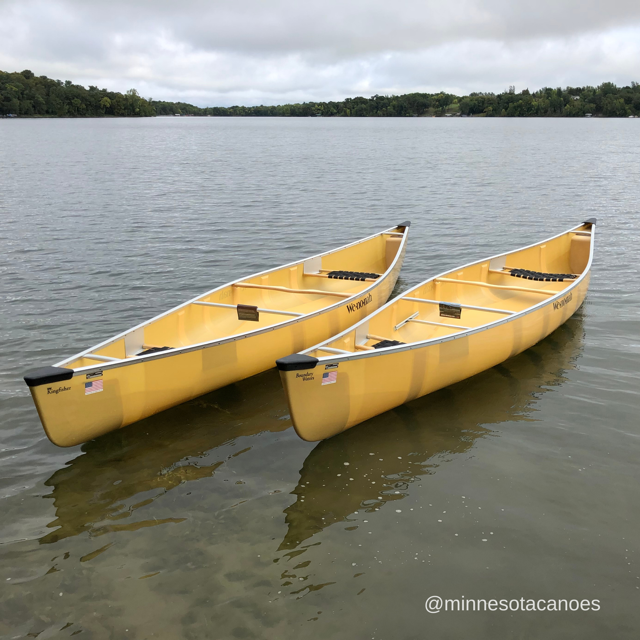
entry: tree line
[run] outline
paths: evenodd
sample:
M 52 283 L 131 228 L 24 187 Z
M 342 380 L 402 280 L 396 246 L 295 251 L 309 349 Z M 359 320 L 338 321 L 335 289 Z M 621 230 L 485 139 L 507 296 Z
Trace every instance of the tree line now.
M 531 92 L 526 88 L 517 94 L 513 86 L 499 94 L 478 92 L 463 96 L 446 93 L 413 93 L 397 96 L 380 96 L 347 98 L 341 101 L 311 102 L 271 106 L 198 107 L 187 103 L 160 101 L 142 98 L 134 88 L 123 94 L 91 86 L 87 89 L 70 81 L 53 80 L 43 76 L 36 77 L 30 70 L 17 73 L 0 72 L 0 115 L 67 117 L 142 116 L 212 116 L 331 117 L 413 117 L 436 116 L 491 117 L 581 117 L 590 116 L 619 117 L 640 116 L 640 85 L 633 81 L 630 86 L 619 87 L 609 81 L 598 86 L 545 88 Z
M 53 80 L 44 76 L 36 76 L 29 70 L 12 73 L 0 71 L 0 115 L 66 117 L 138 116 L 156 116 L 155 110 L 149 101 L 141 97 L 134 88 L 123 94 L 92 86 L 88 88 L 74 84 L 70 81 Z

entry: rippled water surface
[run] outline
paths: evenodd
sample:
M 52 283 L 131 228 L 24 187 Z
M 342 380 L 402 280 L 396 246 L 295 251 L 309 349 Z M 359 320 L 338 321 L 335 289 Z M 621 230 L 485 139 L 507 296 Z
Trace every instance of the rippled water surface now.
M 263 119 L 0 120 L 0 638 L 266 638 L 635 638 L 640 621 L 640 472 L 640 297 L 639 290 L 640 124 L 636 120 Z M 398 290 L 457 265 L 534 242 L 588 219 L 598 217 L 596 256 L 588 299 L 576 315 L 546 340 L 497 368 L 380 416 L 319 445 L 299 440 L 292 429 L 277 371 L 271 370 L 79 447 L 61 450 L 47 441 L 21 375 L 30 369 L 52 363 L 231 279 L 317 253 L 409 219 L 414 223 Z M 431 595 L 453 598 L 600 599 L 601 611 L 549 613 L 506 612 L 426 613 L 423 602 Z

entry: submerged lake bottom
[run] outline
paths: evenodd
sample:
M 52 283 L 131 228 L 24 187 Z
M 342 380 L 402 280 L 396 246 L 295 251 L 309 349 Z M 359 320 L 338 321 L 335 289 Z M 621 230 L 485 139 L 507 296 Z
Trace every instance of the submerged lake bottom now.
M 0 122 L 0 159 L 12 168 L 3 180 L 0 284 L 3 349 L 0 371 L 0 638 L 289 638 L 308 637 L 403 638 L 634 638 L 637 634 L 640 585 L 638 526 L 640 427 L 638 422 L 640 365 L 637 224 L 640 199 L 634 123 L 426 119 L 397 122 L 210 119 Z M 395 294 L 443 270 L 540 240 L 591 217 L 598 217 L 598 241 L 586 303 L 552 335 L 525 352 L 477 376 L 404 405 L 321 443 L 305 443 L 294 434 L 278 373 L 274 368 L 77 447 L 60 450 L 46 440 L 21 374 L 67 356 L 226 281 L 318 252 L 410 218 L 412 225 L 405 263 Z M 599 611 L 425 611 L 425 601 L 435 595 L 447 599 L 599 600 Z

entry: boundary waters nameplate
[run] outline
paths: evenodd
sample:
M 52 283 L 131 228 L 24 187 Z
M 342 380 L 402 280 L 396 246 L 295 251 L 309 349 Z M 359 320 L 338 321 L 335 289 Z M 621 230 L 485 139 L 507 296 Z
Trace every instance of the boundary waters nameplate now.
M 237 307 L 237 312 L 238 320 L 251 321 L 259 322 L 259 312 L 257 306 L 238 304 Z
M 460 306 L 451 304 L 439 303 L 439 313 L 441 317 L 460 319 L 461 317 L 462 308 Z

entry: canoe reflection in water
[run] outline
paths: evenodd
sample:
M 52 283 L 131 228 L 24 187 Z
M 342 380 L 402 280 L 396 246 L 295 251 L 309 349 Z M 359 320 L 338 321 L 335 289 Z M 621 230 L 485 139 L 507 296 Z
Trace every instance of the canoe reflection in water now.
M 348 521 L 350 514 L 362 509 L 374 510 L 406 496 L 412 483 L 429 474 L 448 459 L 471 448 L 475 439 L 492 433 L 490 426 L 510 420 L 529 420 L 535 398 L 548 387 L 563 383 L 565 371 L 573 368 L 582 346 L 582 315 L 578 313 L 543 342 L 499 366 L 453 386 L 390 411 L 336 437 L 314 446 L 300 470 L 300 480 L 292 493 L 297 500 L 284 511 L 287 530 L 278 550 L 288 552 L 333 523 Z M 82 445 L 83 453 L 66 467 L 55 472 L 45 484 L 54 489 L 46 498 L 53 499 L 57 518 L 48 525 L 53 530 L 39 540 L 44 545 L 87 532 L 93 537 L 120 531 L 133 531 L 162 524 L 183 522 L 184 517 L 135 520 L 136 512 L 184 483 L 212 477 L 226 461 L 250 451 L 254 442 L 241 440 L 263 432 L 278 433 L 292 427 L 277 371 L 271 370 Z M 201 498 L 216 508 L 210 484 Z M 292 432 L 290 440 L 307 447 Z
M 114 432 L 82 445 L 84 454 L 75 459 L 66 467 L 55 472 L 46 482 L 54 490 L 46 497 L 54 500 L 57 518 L 47 526 L 57 529 L 39 540 L 43 545 L 86 532 L 94 536 L 117 531 L 134 531 L 145 527 L 172 522 L 181 522 L 185 518 L 144 520 L 129 524 L 123 521 L 164 494 L 185 482 L 211 477 L 227 459 L 245 453 L 232 446 L 237 438 L 267 431 L 275 433 L 291 428 L 278 374 L 274 371 L 269 371 L 186 403 L 124 429 Z M 129 505 L 136 495 L 140 501 Z
M 567 370 L 573 369 L 582 349 L 582 316 L 580 312 L 540 343 L 504 363 L 466 380 L 373 418 L 361 426 L 319 443 L 307 457 L 300 472 L 300 481 L 293 492 L 298 498 L 285 512 L 288 529 L 279 550 L 291 550 L 332 524 L 347 521 L 357 511 L 373 512 L 408 495 L 411 484 L 434 472 L 436 468 L 456 455 L 469 451 L 476 439 L 492 434 L 491 426 L 508 421 L 531 420 L 534 400 L 551 387 L 562 384 Z

